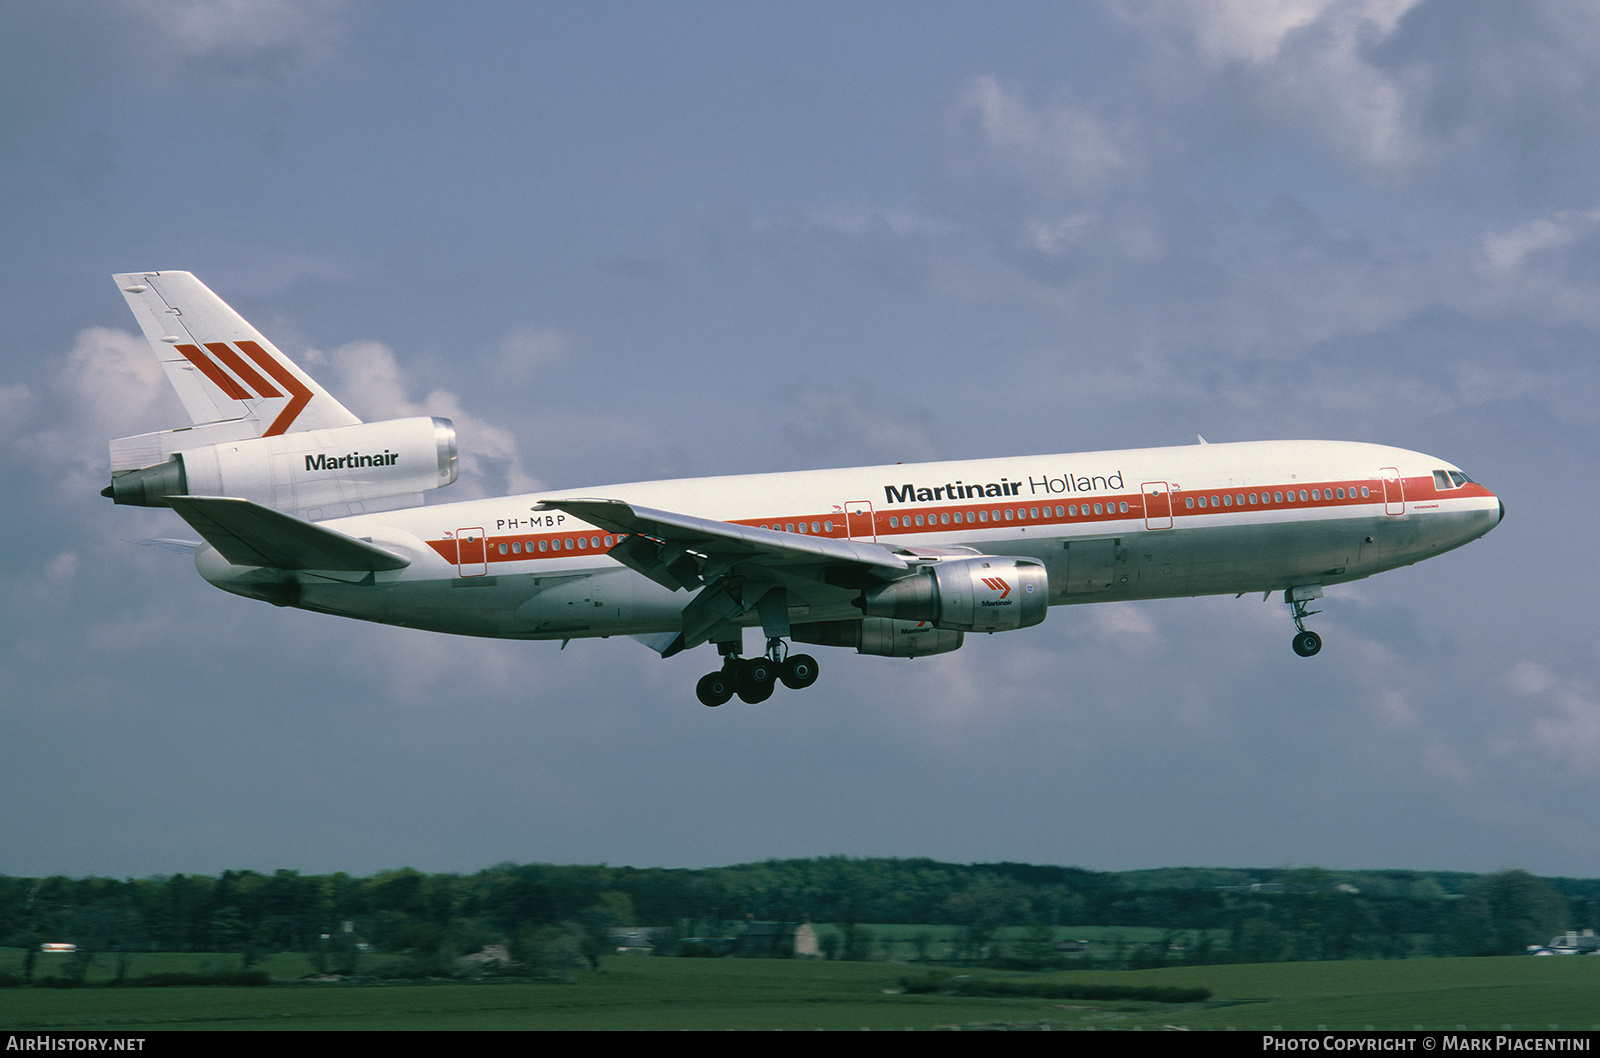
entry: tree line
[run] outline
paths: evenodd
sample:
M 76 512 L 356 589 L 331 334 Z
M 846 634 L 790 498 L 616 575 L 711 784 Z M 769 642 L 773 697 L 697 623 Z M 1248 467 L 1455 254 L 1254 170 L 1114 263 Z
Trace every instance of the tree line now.
M 348 950 L 466 954 L 496 943 L 533 951 L 555 938 L 595 962 L 612 927 L 658 927 L 677 937 L 732 935 L 747 920 L 831 923 L 848 939 L 868 923 L 954 926 L 968 957 L 1055 958 L 1053 941 L 1077 926 L 1156 927 L 1170 940 L 1125 952 L 1127 965 L 1187 961 L 1258 961 L 1513 953 L 1568 928 L 1600 925 L 1600 879 L 1540 879 L 1520 870 L 1487 875 L 1393 871 L 1167 869 L 1158 871 L 1108 872 L 1013 863 L 954 864 L 925 859 L 824 857 L 698 869 L 503 864 L 471 874 L 426 874 L 409 868 L 360 877 L 243 870 L 134 879 L 0 877 L 0 945 L 34 950 L 43 941 L 71 941 L 84 950 L 245 952 L 304 951 Z M 1001 927 L 1031 927 L 1027 940 L 1002 953 L 997 940 Z M 837 949 L 847 956 L 871 951 L 852 942 Z

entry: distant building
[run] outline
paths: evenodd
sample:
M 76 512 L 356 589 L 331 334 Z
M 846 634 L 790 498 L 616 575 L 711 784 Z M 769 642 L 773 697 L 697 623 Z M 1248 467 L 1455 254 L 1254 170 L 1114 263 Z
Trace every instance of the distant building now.
M 815 929 L 808 923 L 751 922 L 739 936 L 733 950 L 734 955 L 742 957 L 769 958 L 821 958 Z
M 655 928 L 637 927 L 612 927 L 608 929 L 608 940 L 618 954 L 650 954 L 654 948 L 656 932 L 664 932 Z
M 1573 930 L 1555 937 L 1546 945 L 1528 945 L 1528 953 L 1535 955 L 1570 955 L 1577 954 L 1600 955 L 1600 937 L 1591 929 L 1584 929 L 1581 934 Z

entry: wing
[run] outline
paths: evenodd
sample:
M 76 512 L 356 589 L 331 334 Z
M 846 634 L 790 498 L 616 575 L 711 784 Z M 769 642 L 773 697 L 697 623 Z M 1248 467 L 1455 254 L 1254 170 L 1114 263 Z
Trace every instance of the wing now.
M 755 609 L 769 637 L 789 634 L 785 583 L 806 582 L 838 588 L 853 588 L 906 575 L 918 561 L 915 554 L 872 543 L 821 536 L 799 535 L 643 507 L 612 499 L 575 498 L 542 501 L 536 509 L 562 511 L 624 538 L 608 553 L 620 562 L 670 590 L 700 590 L 684 609 L 684 632 L 662 651 L 664 657 L 711 640 L 720 627 Z

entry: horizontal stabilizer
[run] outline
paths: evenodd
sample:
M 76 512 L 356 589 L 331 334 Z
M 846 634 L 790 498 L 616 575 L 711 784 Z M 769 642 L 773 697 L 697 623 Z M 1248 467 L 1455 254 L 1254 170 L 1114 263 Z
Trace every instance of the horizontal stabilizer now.
M 174 496 L 167 498 L 171 507 L 231 564 L 295 570 L 362 571 L 395 570 L 408 566 L 410 561 L 367 542 L 244 499 L 230 497 Z

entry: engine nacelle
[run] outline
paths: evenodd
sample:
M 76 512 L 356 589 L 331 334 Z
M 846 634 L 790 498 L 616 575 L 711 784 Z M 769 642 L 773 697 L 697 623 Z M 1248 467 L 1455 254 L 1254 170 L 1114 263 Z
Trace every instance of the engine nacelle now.
M 312 519 L 387 509 L 395 504 L 382 502 L 396 497 L 420 503 L 420 493 L 450 484 L 457 476 L 457 448 L 454 427 L 448 419 L 419 417 L 231 441 L 178 451 L 163 462 L 114 473 L 111 486 L 103 492 L 119 504 L 166 507 L 165 497 L 176 495 L 228 496 L 249 499 L 282 511 L 309 512 Z
M 858 603 L 867 615 L 905 621 L 925 621 L 942 630 L 988 632 L 1012 630 L 1040 623 L 1046 615 L 1048 602 L 1048 575 L 1043 563 L 1030 557 L 980 557 L 942 560 L 911 575 L 868 589 Z
M 963 632 L 939 629 L 926 622 L 898 621 L 877 617 L 866 617 L 858 621 L 832 621 L 793 625 L 790 632 L 794 641 L 816 645 L 854 647 L 860 654 L 896 657 L 918 657 L 948 652 L 961 648 L 964 638 Z

